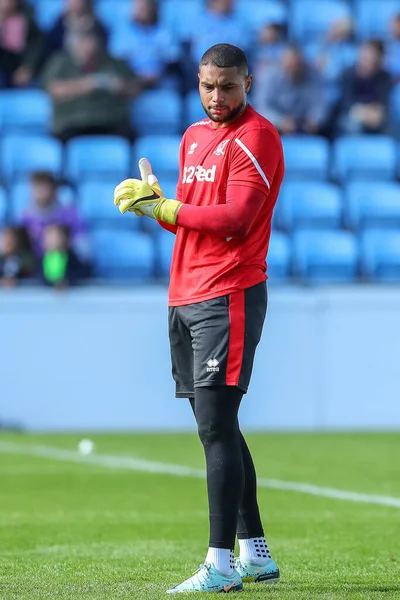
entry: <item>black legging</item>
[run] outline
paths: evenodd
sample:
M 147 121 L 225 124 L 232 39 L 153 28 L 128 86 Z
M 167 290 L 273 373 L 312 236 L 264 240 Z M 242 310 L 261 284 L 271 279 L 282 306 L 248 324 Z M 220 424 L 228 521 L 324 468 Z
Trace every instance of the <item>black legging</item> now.
M 238 412 L 243 394 L 237 387 L 228 386 L 196 387 L 195 398 L 190 401 L 196 420 L 200 439 L 203 445 L 206 461 L 210 524 L 210 539 L 209 543 L 210 547 L 233 549 L 236 535 L 240 538 L 260 537 L 264 536 L 256 496 L 256 475 L 252 457 L 239 427 Z

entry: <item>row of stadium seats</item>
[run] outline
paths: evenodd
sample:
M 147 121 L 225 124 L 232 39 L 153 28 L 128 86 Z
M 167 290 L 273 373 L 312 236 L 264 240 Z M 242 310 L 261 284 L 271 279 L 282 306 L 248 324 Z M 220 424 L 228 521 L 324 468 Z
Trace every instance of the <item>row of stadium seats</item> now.
M 154 162 L 154 169 L 160 177 L 177 176 L 180 136 L 162 136 L 140 137 L 134 145 L 124 138 L 115 136 L 84 136 L 70 140 L 64 148 L 61 142 L 51 136 L 41 135 L 25 135 L 21 134 L 8 134 L 0 140 L 1 155 L 0 160 L 0 172 L 5 182 L 15 177 L 24 178 L 30 172 L 36 170 L 46 170 L 72 181 L 79 181 L 86 177 L 92 176 L 113 177 L 115 181 L 122 179 L 137 171 L 137 162 L 140 157 L 147 156 Z
M 152 132 L 160 134 L 180 134 L 192 123 L 206 117 L 199 99 L 198 90 L 193 90 L 184 98 L 176 91 L 169 89 L 159 89 L 142 92 L 131 104 L 131 123 L 138 135 L 144 135 Z M 28 89 L 24 90 L 0 90 L 0 133 L 15 133 L 19 131 L 34 133 L 50 133 L 52 121 L 52 105 L 50 97 L 45 91 L 38 89 Z M 400 102 L 399 104 L 399 120 L 400 118 Z
M 21 133 L 4 135 L 0 140 L 0 177 L 6 183 L 16 178 L 24 178 L 31 170 L 48 170 L 69 180 L 75 182 L 98 176 L 122 179 L 137 172 L 137 162 L 140 157 L 147 156 L 152 163 L 155 172 L 161 180 L 166 179 L 177 178 L 178 158 L 181 137 L 177 135 L 156 135 L 139 137 L 133 145 L 123 138 L 115 136 L 84 136 L 70 140 L 65 146 L 51 136 Z M 290 179 L 319 180 L 333 180 L 344 184 L 353 179 L 380 180 L 393 180 L 400 176 L 400 145 L 390 137 L 381 135 L 342 136 L 331 143 L 325 138 L 317 136 L 300 136 L 284 136 L 283 141 L 286 166 L 286 181 Z
M 318 10 L 316 10 L 316 0 L 292 0 L 287 3 L 282 0 L 236 0 L 236 13 L 242 22 L 255 29 L 266 23 L 272 22 L 286 24 L 293 39 L 304 40 L 317 37 L 324 33 L 331 23 L 342 18 L 354 18 L 357 37 L 363 39 L 374 37 L 387 37 L 390 19 L 399 12 L 399 0 L 352 0 L 348 2 L 344 0 L 318 0 Z M 161 21 L 173 29 L 183 38 L 189 37 L 194 25 L 204 9 L 204 0 L 160 0 Z M 129 18 L 131 7 L 131 0 L 95 0 L 96 12 L 104 24 L 112 30 L 118 30 L 119 25 Z M 30 0 L 34 6 L 39 26 L 45 29 L 50 28 L 62 11 L 65 0 Z
M 343 189 L 333 184 L 324 182 L 293 182 L 284 183 L 274 214 L 274 228 L 289 232 L 301 229 L 338 229 L 345 228 L 356 231 L 373 227 L 389 228 L 400 227 L 400 184 L 392 182 L 364 181 L 352 181 Z M 111 181 L 94 180 L 83 182 L 77 186 L 76 195 L 70 186 L 62 186 L 60 190 L 60 201 L 67 204 L 76 202 L 80 214 L 88 223 L 105 223 L 139 229 L 139 219 L 122 219 L 120 214 L 115 208 L 112 201 L 115 184 Z M 29 200 L 29 184 L 26 180 L 12 184 L 8 192 L 0 188 L 0 225 L 20 220 Z M 176 179 L 169 179 L 162 182 L 164 192 L 167 197 L 175 197 Z M 153 221 L 148 221 L 149 227 Z
M 287 231 L 304 228 L 337 229 L 344 227 L 354 230 L 359 230 L 368 227 L 400 227 L 400 185 L 394 182 L 362 181 L 351 181 L 342 189 L 334 184 L 323 182 L 288 182 L 283 185 L 274 215 L 274 224 L 280 228 Z
M 175 32 L 183 38 L 187 38 L 196 20 L 204 9 L 205 0 L 160 0 L 160 20 L 167 27 L 173 28 Z M 236 0 L 235 15 L 250 28 L 257 29 L 261 24 L 270 22 L 285 23 L 288 18 L 288 9 L 282 0 L 270 0 L 266 3 L 262 0 Z M 132 0 L 94 0 L 96 13 L 105 26 L 113 31 L 117 29 L 129 19 L 131 12 Z M 40 27 L 46 30 L 52 26 L 63 10 L 64 0 L 30 0 L 34 6 L 36 18 Z
M 370 229 L 357 236 L 350 232 L 329 230 L 305 230 L 296 232 L 292 237 L 278 231 L 272 234 L 268 259 L 268 272 L 271 283 L 280 283 L 292 279 L 306 283 L 334 283 L 362 281 L 389 283 L 400 283 L 400 230 L 392 230 Z M 158 276 L 164 277 L 168 276 L 174 236 L 161 230 L 156 237 L 145 233 L 99 226 L 92 231 L 95 265 L 95 273 L 98 278 L 144 280 Z
M 183 99 L 177 91 L 170 89 L 156 89 L 143 92 L 137 99 L 132 102 L 131 117 L 131 123 L 138 135 L 165 134 L 180 134 L 192 123 L 205 118 L 205 114 L 199 99 L 198 90 L 192 90 Z M 0 90 L 0 134 L 11 133 L 17 133 L 22 130 L 26 133 L 50 133 L 51 127 L 52 103 L 47 93 L 38 89 L 28 89 L 24 90 Z M 396 131 L 400 130 L 400 85 L 393 89 L 391 105 L 392 120 Z
M 363 280 L 373 282 L 400 283 L 400 233 L 399 229 L 393 230 L 371 229 L 363 232 L 361 236 L 357 236 L 350 232 L 326 230 L 312 231 L 303 230 L 295 232 L 293 236 L 289 237 L 276 231 L 273 235 L 268 257 L 269 271 L 271 282 L 282 280 L 292 276 L 309 283 L 353 282 Z

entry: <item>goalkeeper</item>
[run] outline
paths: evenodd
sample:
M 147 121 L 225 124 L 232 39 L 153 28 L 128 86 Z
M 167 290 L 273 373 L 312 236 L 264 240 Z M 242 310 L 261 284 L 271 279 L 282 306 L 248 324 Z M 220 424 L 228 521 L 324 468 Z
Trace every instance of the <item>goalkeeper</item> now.
M 246 101 L 252 80 L 243 50 L 228 44 L 217 44 L 206 51 L 200 62 L 199 75 L 200 98 L 207 118 L 189 127 L 183 136 L 180 152 L 180 170 L 176 199 L 166 199 L 147 159 L 139 160 L 141 179 L 127 179 L 116 187 L 114 201 L 122 213 L 131 212 L 153 218 L 176 236 L 171 266 L 169 293 L 169 330 L 173 378 L 176 383 L 176 397 L 189 398 L 206 458 L 210 529 L 209 547 L 204 563 L 195 575 L 169 590 L 170 594 L 186 591 L 230 592 L 242 589 L 242 581 L 275 582 L 279 580 L 279 570 L 268 549 L 257 503 L 255 470 L 252 458 L 238 424 L 238 409 L 249 385 L 256 348 L 260 339 L 267 307 L 266 260 L 271 230 L 271 220 L 284 172 L 284 165 L 281 141 L 273 125 L 255 111 Z M 233 553 L 236 534 L 239 540 L 240 556 L 234 561 Z

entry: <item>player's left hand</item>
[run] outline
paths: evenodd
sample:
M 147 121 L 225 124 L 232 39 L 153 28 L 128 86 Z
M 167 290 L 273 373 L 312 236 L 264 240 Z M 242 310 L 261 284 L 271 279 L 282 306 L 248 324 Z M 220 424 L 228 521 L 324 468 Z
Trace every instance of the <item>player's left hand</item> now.
M 121 182 L 114 190 L 114 204 L 118 206 L 121 213 L 123 214 L 128 211 L 133 212 L 137 215 L 144 215 L 175 225 L 178 212 L 182 203 L 176 200 L 171 200 L 164 198 L 162 191 L 155 176 L 152 172 L 150 162 L 146 159 L 140 159 L 139 163 L 139 167 L 142 179 L 127 179 Z

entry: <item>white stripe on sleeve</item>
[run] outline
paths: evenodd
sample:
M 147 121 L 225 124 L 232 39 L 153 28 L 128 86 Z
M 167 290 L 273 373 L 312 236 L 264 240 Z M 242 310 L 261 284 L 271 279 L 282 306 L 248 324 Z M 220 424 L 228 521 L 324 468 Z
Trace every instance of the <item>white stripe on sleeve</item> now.
M 270 184 L 267 177 L 266 176 L 257 160 L 253 154 L 239 138 L 235 138 L 235 141 L 240 147 L 249 157 L 255 166 L 257 170 L 266 184 L 268 188 L 269 190 L 270 188 Z

